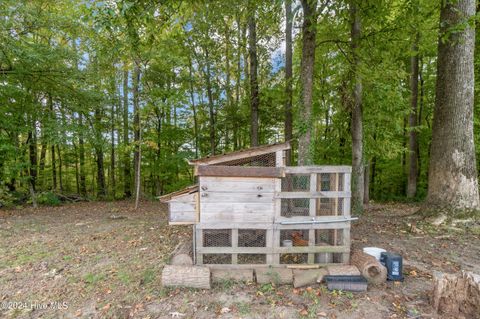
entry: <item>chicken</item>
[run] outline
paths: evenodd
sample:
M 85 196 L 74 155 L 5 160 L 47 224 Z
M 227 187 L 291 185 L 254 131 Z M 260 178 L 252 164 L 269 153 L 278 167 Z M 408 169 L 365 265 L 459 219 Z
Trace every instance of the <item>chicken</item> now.
M 293 246 L 308 246 L 309 243 L 308 240 L 303 239 L 303 234 L 300 232 L 294 232 L 292 233 L 291 234 L 292 239 L 293 243 Z

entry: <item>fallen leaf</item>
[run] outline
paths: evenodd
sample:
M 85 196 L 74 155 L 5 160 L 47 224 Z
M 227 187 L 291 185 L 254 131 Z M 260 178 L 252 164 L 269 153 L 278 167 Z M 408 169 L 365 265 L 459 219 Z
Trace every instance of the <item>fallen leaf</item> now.
M 308 311 L 305 309 L 301 309 L 303 310 L 299 310 L 301 311 L 299 312 L 301 316 L 307 316 L 308 315 Z
M 103 307 L 102 308 L 103 311 L 108 311 L 110 309 L 111 305 L 109 302 L 108 304 L 107 304 Z
M 222 314 L 228 313 L 232 310 L 231 309 L 227 307 L 223 307 L 220 312 Z

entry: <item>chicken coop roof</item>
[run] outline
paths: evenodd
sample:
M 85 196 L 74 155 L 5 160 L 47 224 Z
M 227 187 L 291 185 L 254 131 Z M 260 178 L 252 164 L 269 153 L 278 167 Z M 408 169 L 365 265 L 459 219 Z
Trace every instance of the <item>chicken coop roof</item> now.
M 246 149 L 241 150 L 228 153 L 210 156 L 198 159 L 191 160 L 188 162 L 192 165 L 207 165 L 218 164 L 251 158 L 271 153 L 275 153 L 276 151 L 287 150 L 291 148 L 289 141 L 284 143 L 280 143 L 253 147 Z
M 158 197 L 160 201 L 164 203 L 169 201 L 173 199 L 174 198 L 184 195 L 191 194 L 197 192 L 199 188 L 198 185 L 192 185 L 180 190 Z

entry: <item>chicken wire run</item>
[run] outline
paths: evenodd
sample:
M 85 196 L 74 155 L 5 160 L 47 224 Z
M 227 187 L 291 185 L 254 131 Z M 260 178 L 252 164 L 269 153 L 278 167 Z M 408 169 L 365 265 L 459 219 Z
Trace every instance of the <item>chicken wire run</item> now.
M 345 166 L 319 166 L 285 167 L 285 153 L 289 148 L 288 144 L 266 146 L 190 161 L 195 167 L 194 173 L 199 177 L 199 183 L 194 196 L 175 199 L 171 201 L 178 209 L 174 214 L 183 218 L 187 202 L 194 230 L 195 262 L 200 265 L 265 264 L 269 265 L 290 264 L 304 264 L 348 262 L 350 246 L 350 176 L 352 168 Z M 211 169 L 203 169 L 208 165 Z
M 252 157 L 223 162 L 217 164 L 213 164 L 213 166 L 234 166 L 255 167 L 275 167 L 276 161 L 275 163 L 276 156 L 275 158 L 275 153 L 267 153 L 269 154 L 264 154 Z

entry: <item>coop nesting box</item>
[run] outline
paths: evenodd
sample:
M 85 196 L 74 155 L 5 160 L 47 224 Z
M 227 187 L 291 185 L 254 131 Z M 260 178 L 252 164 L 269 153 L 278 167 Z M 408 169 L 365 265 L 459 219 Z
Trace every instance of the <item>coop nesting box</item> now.
M 169 225 L 189 224 L 193 225 L 193 255 L 195 264 L 223 268 L 241 265 L 272 265 L 348 263 L 350 248 L 350 188 L 351 166 L 307 166 L 289 167 L 285 166 L 285 152 L 291 148 L 289 143 L 256 147 L 223 155 L 218 155 L 190 161 L 198 178 L 198 184 L 177 192 L 162 196 L 160 200 L 169 204 Z

